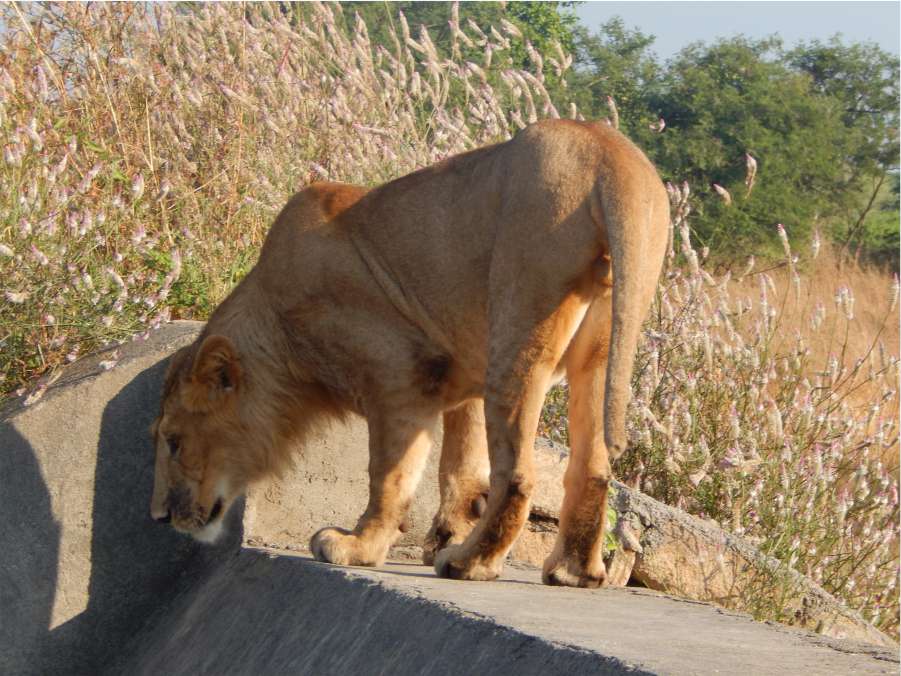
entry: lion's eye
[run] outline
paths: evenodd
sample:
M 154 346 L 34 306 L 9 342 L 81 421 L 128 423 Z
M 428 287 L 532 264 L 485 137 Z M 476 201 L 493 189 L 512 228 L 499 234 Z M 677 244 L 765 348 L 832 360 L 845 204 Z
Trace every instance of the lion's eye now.
M 178 437 L 171 436 L 167 438 L 167 442 L 171 455 L 177 454 L 179 447 L 179 441 Z

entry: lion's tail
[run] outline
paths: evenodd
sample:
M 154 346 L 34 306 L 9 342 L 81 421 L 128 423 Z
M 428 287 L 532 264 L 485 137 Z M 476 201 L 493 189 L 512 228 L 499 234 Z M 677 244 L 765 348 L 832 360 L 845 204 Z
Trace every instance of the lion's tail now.
M 599 178 L 596 187 L 603 217 L 603 227 L 609 244 L 613 278 L 612 323 L 605 392 L 604 426 L 605 442 L 612 462 L 626 450 L 626 413 L 631 394 L 631 378 L 634 359 L 642 324 L 653 299 L 665 253 L 669 223 L 669 208 L 668 197 L 654 169 L 644 161 L 653 180 L 649 181 L 646 172 L 611 172 Z

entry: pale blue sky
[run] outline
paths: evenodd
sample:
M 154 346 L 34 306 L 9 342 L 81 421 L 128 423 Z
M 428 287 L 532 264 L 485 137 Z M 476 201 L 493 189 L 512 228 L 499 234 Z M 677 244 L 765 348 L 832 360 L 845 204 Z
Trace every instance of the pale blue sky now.
M 778 32 L 789 48 L 800 40 L 826 39 L 839 32 L 846 41 L 869 41 L 877 43 L 881 48 L 897 55 L 899 51 L 901 15 L 901 1 L 782 2 L 776 1 L 649 2 L 596 0 L 577 6 L 576 13 L 589 29 L 596 30 L 601 23 L 616 15 L 622 17 L 626 26 L 657 37 L 651 48 L 662 60 L 671 57 L 683 47 L 695 41 L 711 42 L 720 37 L 730 37 L 740 34 L 754 38 L 762 38 Z

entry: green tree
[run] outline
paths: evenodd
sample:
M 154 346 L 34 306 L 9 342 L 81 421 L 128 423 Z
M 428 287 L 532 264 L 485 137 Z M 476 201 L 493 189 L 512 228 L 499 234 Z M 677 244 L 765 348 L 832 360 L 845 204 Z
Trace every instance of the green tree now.
M 709 45 L 697 44 L 687 47 L 670 63 L 655 90 L 649 92 L 648 105 L 666 120 L 666 132 L 657 135 L 645 129 L 637 129 L 638 140 L 650 151 L 668 179 L 689 181 L 702 201 L 694 224 L 701 241 L 722 256 L 738 256 L 778 246 L 775 225 L 781 221 L 797 244 L 803 242 L 816 222 L 838 217 L 849 198 L 840 191 L 846 185 L 854 141 L 847 133 L 843 109 L 833 97 L 815 88 L 809 76 L 786 63 L 780 39 L 750 40 L 740 37 Z M 758 160 L 757 182 L 749 195 L 745 185 L 745 152 Z M 711 188 L 715 182 L 732 194 L 732 205 L 728 204 Z
M 880 195 L 891 178 L 889 171 L 898 167 L 899 82 L 899 62 L 897 57 L 882 50 L 874 44 L 845 44 L 836 36 L 826 42 L 816 41 L 801 44 L 787 54 L 787 60 L 793 67 L 810 76 L 814 91 L 833 100 L 840 110 L 846 139 L 844 162 L 847 168 L 843 183 L 837 188 L 850 196 L 843 204 L 842 216 L 833 226 L 833 235 L 847 247 L 872 246 L 885 234 L 885 218 L 876 213 Z M 886 243 L 890 246 L 898 239 L 889 237 Z
M 599 119 L 608 115 L 606 99 L 609 95 L 614 99 L 620 114 L 620 128 L 630 136 L 640 127 L 656 122 L 657 118 L 648 107 L 648 95 L 660 76 L 661 68 L 650 50 L 655 38 L 636 29 L 628 29 L 621 18 L 614 17 L 600 26 L 599 31 L 593 34 L 583 27 L 579 27 L 574 31 L 575 41 L 575 69 L 570 78 L 570 90 L 586 118 Z
M 898 226 L 901 221 L 901 205 L 899 183 L 899 173 L 892 169 L 888 174 L 888 189 L 883 185 L 881 200 L 878 208 L 869 213 L 858 239 L 849 243 L 849 248 L 853 246 L 856 254 L 858 248 L 864 256 L 866 261 L 875 263 L 892 269 L 895 273 L 899 273 L 899 252 L 901 252 L 901 231 Z

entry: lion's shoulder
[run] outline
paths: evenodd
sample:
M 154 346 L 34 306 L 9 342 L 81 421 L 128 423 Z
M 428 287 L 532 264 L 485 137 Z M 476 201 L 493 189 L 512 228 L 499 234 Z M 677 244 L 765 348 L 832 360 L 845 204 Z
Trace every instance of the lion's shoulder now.
M 292 197 L 286 208 L 293 206 L 309 206 L 314 205 L 319 208 L 326 220 L 332 220 L 354 205 L 369 191 L 365 187 L 337 182 L 317 182 L 308 186 L 303 190 Z

